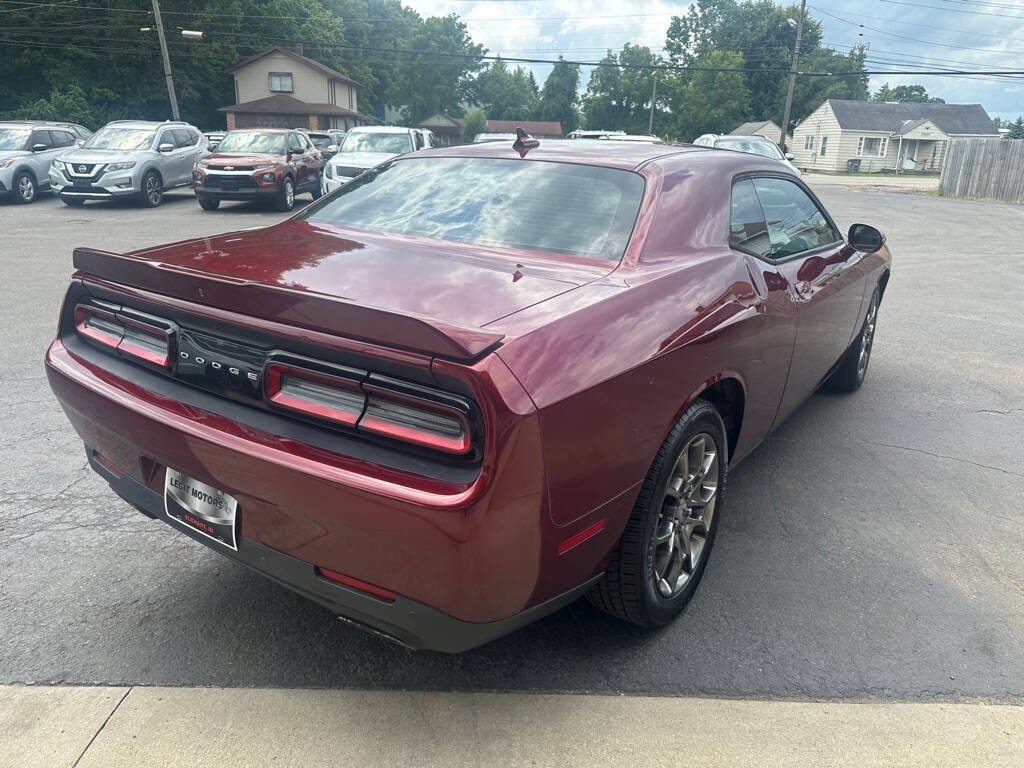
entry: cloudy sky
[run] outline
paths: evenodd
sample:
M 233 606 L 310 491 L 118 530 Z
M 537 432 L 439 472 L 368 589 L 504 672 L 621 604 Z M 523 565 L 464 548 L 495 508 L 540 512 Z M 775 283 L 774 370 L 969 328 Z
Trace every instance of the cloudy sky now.
M 808 4 L 808 14 L 823 22 L 825 42 L 842 51 L 859 42 L 870 43 L 868 68 L 873 70 L 962 69 L 979 70 L 1024 69 L 1024 0 L 865 0 L 855 3 L 832 0 L 816 0 Z M 608 48 L 618 49 L 626 42 L 643 44 L 660 51 L 671 16 L 683 12 L 688 4 L 661 0 L 514 0 L 402 0 L 425 16 L 456 12 L 466 21 L 474 40 L 486 46 L 492 54 L 554 59 L 559 55 L 579 60 L 598 60 Z M 923 83 L 930 94 L 944 98 L 947 102 L 983 104 L 992 116 L 1013 117 L 1024 113 L 1024 77 L 950 77 L 890 75 L 872 77 L 872 91 L 882 84 Z M 551 68 L 545 65 L 532 65 L 540 83 Z

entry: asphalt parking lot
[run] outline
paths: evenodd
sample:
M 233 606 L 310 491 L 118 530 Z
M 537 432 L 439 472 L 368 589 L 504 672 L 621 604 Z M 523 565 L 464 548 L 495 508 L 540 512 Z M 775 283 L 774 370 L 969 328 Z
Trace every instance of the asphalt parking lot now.
M 87 469 L 83 450 L 47 387 L 41 363 L 71 269 L 70 250 L 76 244 L 118 250 L 270 223 L 282 216 L 237 203 L 204 214 L 189 193 L 170 193 L 160 210 L 102 204 L 72 210 L 51 197 L 26 207 L 0 203 L 0 347 L 3 436 L 0 446 L 0 682 L 383 688 L 414 690 L 526 690 L 816 698 L 949 698 L 1024 702 L 1024 285 L 1018 277 L 1024 257 L 1024 207 L 822 187 L 819 194 L 844 228 L 855 220 L 876 224 L 887 233 L 895 261 L 866 385 L 855 396 L 816 395 L 732 474 L 717 545 L 702 587 L 680 622 L 651 634 L 612 620 L 582 602 L 490 645 L 459 656 L 409 652 L 342 625 L 325 611 L 128 508 Z

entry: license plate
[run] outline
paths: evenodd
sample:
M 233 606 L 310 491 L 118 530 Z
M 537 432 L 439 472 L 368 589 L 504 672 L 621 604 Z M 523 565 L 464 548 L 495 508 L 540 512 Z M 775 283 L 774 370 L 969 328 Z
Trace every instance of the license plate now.
M 203 535 L 233 550 L 237 550 L 235 533 L 238 507 L 237 501 L 228 494 L 169 467 L 166 469 L 164 501 L 167 515 Z

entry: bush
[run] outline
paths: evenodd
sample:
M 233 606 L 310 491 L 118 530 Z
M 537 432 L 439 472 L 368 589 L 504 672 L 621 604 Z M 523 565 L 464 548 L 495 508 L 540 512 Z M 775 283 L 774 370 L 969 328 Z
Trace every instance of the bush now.
M 464 143 L 472 143 L 477 135 L 485 131 L 487 119 L 486 115 L 482 110 L 478 109 L 470 112 L 466 117 L 463 124 L 461 132 L 461 141 Z

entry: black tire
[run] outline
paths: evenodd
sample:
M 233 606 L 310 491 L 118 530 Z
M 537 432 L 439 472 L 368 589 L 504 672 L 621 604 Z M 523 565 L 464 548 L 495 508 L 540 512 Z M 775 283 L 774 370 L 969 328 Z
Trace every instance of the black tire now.
M 318 200 L 322 195 L 322 181 L 318 177 L 316 185 L 310 190 L 312 200 Z
M 208 211 L 212 211 L 217 210 L 221 202 L 219 199 L 203 196 L 197 198 L 201 209 Z
M 844 392 L 855 392 L 861 387 L 865 379 L 873 345 L 877 322 L 877 316 L 880 300 L 880 289 L 876 287 L 872 295 L 861 329 L 845 353 L 840 365 L 828 380 L 827 387 L 835 391 Z M 861 360 L 862 350 L 864 354 L 863 365 Z
M 143 176 L 142 185 L 141 202 L 144 207 L 151 208 L 158 207 L 162 202 L 163 191 L 161 177 L 154 171 L 149 171 Z
M 72 207 L 80 207 L 84 205 L 85 201 L 83 198 L 79 198 L 67 197 L 61 196 L 61 201 L 66 205 Z
M 728 447 L 723 420 L 713 404 L 698 398 L 677 421 L 659 451 L 646 477 L 617 550 L 608 565 L 604 577 L 588 592 L 588 599 L 602 611 L 642 627 L 655 627 L 667 624 L 680 614 L 698 587 L 710 556 L 722 511 L 728 466 Z M 715 501 L 709 525 L 704 530 L 703 543 L 695 564 L 678 593 L 665 597 L 657 588 L 655 532 L 666 514 L 666 491 L 682 454 L 703 436 L 711 438 L 718 461 L 714 472 L 716 485 L 712 497 Z
M 293 179 L 287 175 L 282 181 L 280 189 L 274 198 L 273 206 L 275 210 L 285 212 L 290 211 L 294 208 L 295 200 L 295 188 Z
M 30 173 L 26 171 L 22 171 L 17 174 L 15 178 L 12 193 L 12 199 L 19 204 L 27 204 L 33 202 L 36 198 L 38 194 L 38 189 L 35 177 Z

